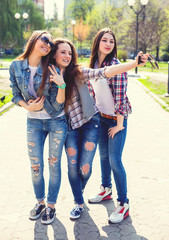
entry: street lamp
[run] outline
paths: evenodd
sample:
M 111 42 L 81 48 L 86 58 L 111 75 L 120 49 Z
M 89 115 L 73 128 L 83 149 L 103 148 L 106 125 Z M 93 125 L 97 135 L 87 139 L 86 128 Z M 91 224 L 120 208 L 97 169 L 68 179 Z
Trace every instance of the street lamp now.
M 28 18 L 29 17 L 28 13 L 23 13 L 22 16 L 23 19 L 21 23 L 21 47 L 23 47 L 23 25 L 24 23 Z M 19 13 L 15 13 L 15 17 L 18 21 L 21 17 L 21 14 Z
M 73 31 L 73 44 L 74 42 L 74 27 L 76 23 L 76 20 L 71 20 L 72 27 Z
M 139 26 L 138 21 L 138 17 L 139 15 L 148 3 L 148 0 L 140 0 L 141 5 L 142 5 L 140 10 L 138 11 L 136 11 L 133 7 L 135 3 L 135 0 L 128 0 L 128 4 L 132 10 L 133 10 L 136 15 L 136 44 L 135 57 L 137 56 L 138 50 L 138 28 Z M 135 72 L 137 75 L 137 68 L 135 68 Z

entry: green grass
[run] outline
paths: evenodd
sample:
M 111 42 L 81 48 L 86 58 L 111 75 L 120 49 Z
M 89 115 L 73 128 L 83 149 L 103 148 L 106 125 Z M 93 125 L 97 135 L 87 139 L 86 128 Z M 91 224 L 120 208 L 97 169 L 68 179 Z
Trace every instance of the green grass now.
M 4 102 L 0 101 L 0 107 L 1 107 L 7 103 L 11 101 L 12 96 L 12 92 L 9 90 L 5 91 L 0 89 L 0 98 L 4 96 L 5 96 L 5 100 L 3 101 Z
M 86 66 L 87 68 L 89 65 L 90 58 L 80 58 L 79 56 L 78 61 L 78 63 Z
M 151 81 L 149 77 L 146 78 L 148 79 L 138 79 L 140 82 L 152 92 L 155 94 L 168 104 L 169 107 L 169 97 L 165 97 L 164 94 L 167 93 L 167 87 L 166 83 L 157 82 L 152 80 Z M 169 110 L 165 109 L 168 111 L 169 111 Z

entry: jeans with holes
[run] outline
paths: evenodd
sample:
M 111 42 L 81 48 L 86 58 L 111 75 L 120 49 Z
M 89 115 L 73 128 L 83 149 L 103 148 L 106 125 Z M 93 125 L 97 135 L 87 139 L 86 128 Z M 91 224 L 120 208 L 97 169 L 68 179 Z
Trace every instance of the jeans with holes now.
M 118 201 L 125 203 L 128 201 L 127 196 L 127 185 L 126 174 L 122 161 L 122 156 L 123 148 L 125 143 L 127 128 L 127 119 L 124 119 L 124 125 L 123 123 L 124 129 L 120 131 L 114 135 L 113 140 L 112 138 L 108 136 L 108 129 L 117 125 L 117 121 L 112 119 L 107 119 L 103 117 L 101 117 L 100 129 L 99 140 L 99 145 L 100 159 L 101 165 L 102 185 L 105 187 L 110 187 L 112 186 L 111 179 L 111 171 L 113 172 L 116 188 L 117 189 Z
M 49 179 L 47 201 L 50 204 L 55 204 L 57 199 L 58 193 L 60 188 L 61 178 L 61 157 L 63 148 L 67 134 L 67 122 L 65 116 L 62 116 L 55 119 L 35 119 L 27 118 L 27 132 L 28 152 L 30 160 L 31 166 L 32 179 L 35 195 L 38 201 L 43 201 L 45 197 L 45 184 L 43 170 L 44 172 L 44 160 L 43 158 L 44 146 L 47 134 L 49 138 L 49 157 L 48 161 L 49 167 Z
M 95 154 L 98 141 L 99 130 L 100 122 L 100 114 L 96 113 L 88 122 L 84 124 L 80 127 L 76 129 L 72 130 L 69 131 L 66 140 L 65 145 L 68 163 L 68 174 L 69 180 L 74 197 L 75 202 L 78 204 L 83 204 L 84 201 L 82 193 L 85 187 L 87 182 L 91 176 L 93 159 Z

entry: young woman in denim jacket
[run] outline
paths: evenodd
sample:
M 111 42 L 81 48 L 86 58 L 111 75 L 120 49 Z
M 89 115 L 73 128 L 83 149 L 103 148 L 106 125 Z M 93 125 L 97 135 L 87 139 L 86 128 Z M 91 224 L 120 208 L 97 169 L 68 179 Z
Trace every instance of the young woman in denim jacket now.
M 69 126 L 69 130 L 65 145 L 68 162 L 68 175 L 74 198 L 76 205 L 70 213 L 70 218 L 75 219 L 79 218 L 84 209 L 83 206 L 84 201 L 83 196 L 83 191 L 90 176 L 92 171 L 92 164 L 97 145 L 100 121 L 100 115 L 97 108 L 96 108 L 94 99 L 90 96 L 86 82 L 90 80 L 94 80 L 101 78 L 111 77 L 115 75 L 135 67 L 138 66 L 137 60 L 132 62 L 114 66 L 104 67 L 100 69 L 93 69 L 81 67 L 77 64 L 77 54 L 74 45 L 69 40 L 59 39 L 54 41 L 55 50 L 53 52 L 53 57 L 51 53 L 52 64 L 57 66 L 59 69 L 64 71 L 64 80 L 66 84 L 66 91 L 65 110 L 68 117 Z M 60 83 L 60 76 L 52 70 L 53 66 L 49 67 L 51 72 L 51 82 Z
M 89 88 L 93 94 L 96 100 L 96 104 L 101 114 L 101 122 L 99 140 L 99 147 L 101 167 L 102 184 L 98 194 L 88 199 L 90 203 L 96 203 L 111 198 L 112 191 L 111 190 L 112 185 L 111 180 L 111 170 L 113 173 L 118 196 L 117 209 L 109 216 L 109 221 L 113 223 L 121 222 L 126 217 L 129 215 L 129 202 L 127 196 L 127 188 L 126 173 L 122 161 L 122 153 L 125 142 L 127 129 L 127 122 L 128 114 L 131 113 L 131 106 L 126 94 L 127 88 L 127 73 L 123 72 L 122 74 L 114 76 L 113 78 L 103 80 L 99 80 L 96 82 L 91 82 Z M 106 66 L 113 65 L 121 65 L 117 57 L 117 47 L 115 35 L 110 29 L 102 29 L 97 34 L 94 40 L 91 56 L 90 67 L 95 69 Z M 93 87 L 94 93 L 92 90 Z
M 28 111 L 27 116 L 27 132 L 28 150 L 31 166 L 32 179 L 35 195 L 38 202 L 30 213 L 30 219 L 35 220 L 43 213 L 41 221 L 44 225 L 53 222 L 55 214 L 55 205 L 60 187 L 61 177 L 61 156 L 63 147 L 67 133 L 67 121 L 64 113 L 65 89 L 57 88 L 61 86 L 55 84 L 54 82 L 49 83 L 49 78 L 47 78 L 48 70 L 48 60 L 52 45 L 52 39 L 50 34 L 45 31 L 35 31 L 31 36 L 26 46 L 24 53 L 12 62 L 10 69 L 10 79 L 13 96 L 12 101 L 17 105 L 23 107 Z M 45 207 L 45 185 L 43 173 L 44 164 L 43 160 L 44 144 L 47 136 L 49 136 L 49 157 L 48 161 L 49 165 L 49 182 L 47 200 L 47 207 Z M 60 85 L 64 83 L 65 82 L 61 82 Z

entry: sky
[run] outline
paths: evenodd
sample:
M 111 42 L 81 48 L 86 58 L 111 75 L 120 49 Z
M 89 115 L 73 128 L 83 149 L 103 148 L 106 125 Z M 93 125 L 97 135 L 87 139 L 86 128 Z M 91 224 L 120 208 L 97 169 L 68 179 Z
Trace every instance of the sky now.
M 63 14 L 64 0 L 45 0 L 45 17 L 46 19 L 54 17 L 53 16 L 53 9 L 54 3 L 56 3 L 58 10 L 58 17 L 59 19 L 63 19 Z

